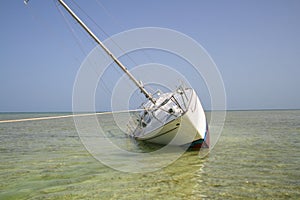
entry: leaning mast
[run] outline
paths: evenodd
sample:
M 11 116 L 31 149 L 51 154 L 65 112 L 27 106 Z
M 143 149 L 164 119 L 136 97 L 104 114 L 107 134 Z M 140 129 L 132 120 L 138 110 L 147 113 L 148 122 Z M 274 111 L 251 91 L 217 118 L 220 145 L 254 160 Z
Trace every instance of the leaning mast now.
M 126 73 L 126 74 L 134 83 L 140 90 L 145 96 L 147 98 L 154 104 L 156 103 L 155 99 L 153 99 L 152 95 L 144 88 L 142 84 L 139 83 L 139 82 L 129 71 L 111 52 L 98 38 L 84 23 L 69 7 L 63 0 L 58 0 L 59 2 L 67 11 L 82 27 L 95 41 L 97 43 L 101 46 L 101 47 L 113 60 L 122 70 L 122 71 Z

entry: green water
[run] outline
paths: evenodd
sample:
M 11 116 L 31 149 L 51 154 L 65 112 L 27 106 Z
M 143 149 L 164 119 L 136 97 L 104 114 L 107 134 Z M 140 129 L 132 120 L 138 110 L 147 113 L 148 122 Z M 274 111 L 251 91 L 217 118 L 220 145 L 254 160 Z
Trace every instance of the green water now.
M 72 118 L 0 124 L 0 199 L 300 199 L 300 111 L 233 111 L 227 113 L 225 126 L 222 134 L 217 144 L 206 158 L 198 158 L 198 152 L 192 151 L 187 152 L 172 164 L 160 170 L 149 173 L 126 173 L 111 169 L 92 157 L 85 149 L 78 136 Z M 58 114 L 24 114 L 0 114 L 0 119 L 12 119 L 56 115 Z M 120 136 L 115 139 L 128 144 L 128 138 Z M 139 147 L 133 145 L 133 149 Z

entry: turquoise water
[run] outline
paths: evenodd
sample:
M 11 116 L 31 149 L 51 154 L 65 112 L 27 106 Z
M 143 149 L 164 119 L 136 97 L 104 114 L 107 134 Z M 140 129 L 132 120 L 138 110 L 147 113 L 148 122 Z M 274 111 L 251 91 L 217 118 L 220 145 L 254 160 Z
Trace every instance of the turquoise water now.
M 0 170 L 0 199 L 300 199 L 300 110 L 291 111 L 233 111 L 227 112 L 226 123 L 222 134 L 217 144 L 206 158 L 198 158 L 198 152 L 189 151 L 173 163 L 166 167 L 152 173 L 126 173 L 109 168 L 91 156 L 82 144 L 76 131 L 72 118 L 56 119 L 40 121 L 9 123 L 0 124 L 0 155 L 1 161 Z M 18 114 L 0 114 L 0 120 L 58 115 L 55 113 L 20 113 Z M 131 144 L 129 139 L 119 134 L 115 131 L 111 137 L 120 143 L 125 143 L 133 148 L 140 148 L 135 144 Z M 102 116 L 108 128 L 111 116 Z

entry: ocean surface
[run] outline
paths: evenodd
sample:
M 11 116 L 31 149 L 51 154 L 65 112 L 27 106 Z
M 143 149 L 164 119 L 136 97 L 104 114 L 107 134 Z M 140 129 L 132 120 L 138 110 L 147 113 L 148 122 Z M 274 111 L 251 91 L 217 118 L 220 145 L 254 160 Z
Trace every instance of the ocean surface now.
M 283 111 L 228 111 L 224 128 L 218 142 L 206 157 L 199 157 L 198 151 L 187 151 L 178 159 L 166 166 L 153 172 L 137 173 L 122 172 L 105 165 L 90 154 L 82 143 L 76 129 L 72 118 L 66 118 L 46 120 L 9 123 L 0 123 L 0 199 L 157 199 L 300 199 L 300 110 L 285 110 Z M 116 131 L 112 122 L 112 116 L 99 116 L 99 121 L 105 121 L 105 126 L 111 140 L 121 147 L 125 146 L 135 152 L 139 152 L 142 147 L 144 151 L 154 151 L 159 147 L 153 147 L 137 145 L 129 138 Z M 63 115 L 67 113 L 1 113 L 0 120 Z M 126 165 L 126 155 L 123 160 L 117 161 L 121 166 Z M 157 158 L 153 158 L 153 164 L 157 162 Z M 138 162 L 135 167 L 140 167 Z

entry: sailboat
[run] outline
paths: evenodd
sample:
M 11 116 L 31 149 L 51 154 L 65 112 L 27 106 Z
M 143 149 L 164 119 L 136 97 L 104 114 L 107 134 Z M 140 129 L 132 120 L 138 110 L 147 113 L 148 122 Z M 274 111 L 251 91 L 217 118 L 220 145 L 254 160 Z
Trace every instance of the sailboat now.
M 63 0 L 57 0 L 65 9 L 80 25 L 117 65 L 129 78 L 147 99 L 141 106 L 142 110 L 135 114 L 135 116 L 128 122 L 128 134 L 136 140 L 141 141 L 165 145 L 187 146 L 191 148 L 209 147 L 209 136 L 208 127 L 204 111 L 198 96 L 193 88 L 182 85 L 172 92 L 161 93 L 159 91 L 153 94 L 149 93 L 142 84 L 140 80 L 139 82 L 120 61 L 98 38 L 87 26 L 70 8 Z

